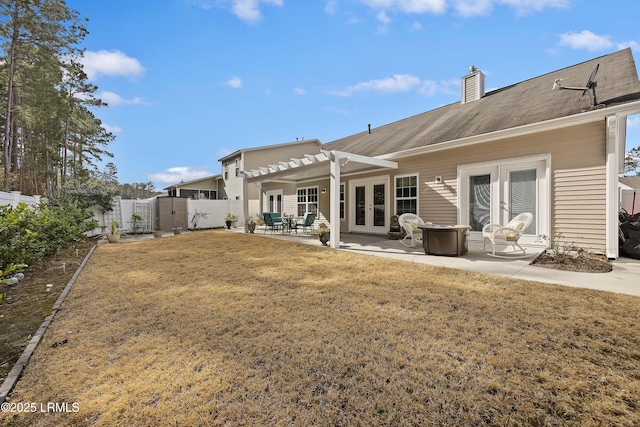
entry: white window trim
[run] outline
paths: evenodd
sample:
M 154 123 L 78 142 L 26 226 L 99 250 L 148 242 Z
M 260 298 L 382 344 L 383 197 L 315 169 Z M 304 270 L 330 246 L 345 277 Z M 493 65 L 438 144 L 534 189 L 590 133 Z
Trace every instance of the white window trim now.
M 312 189 L 316 189 L 317 201 L 315 202 L 317 206 L 317 211 L 316 215 L 319 215 L 320 209 L 320 189 L 318 185 L 314 185 L 310 186 L 304 186 L 296 187 L 295 199 L 296 213 L 297 215 L 298 209 L 298 205 L 302 204 L 298 201 L 298 191 L 302 189 L 307 190 Z M 309 212 L 308 208 L 309 204 L 308 195 L 308 190 L 306 196 L 307 199 L 305 203 L 306 207 L 305 212 Z
M 393 176 L 393 214 L 397 214 L 396 209 L 397 208 L 396 181 L 398 178 L 411 177 L 416 177 L 416 215 L 420 216 L 420 174 L 417 172 L 413 173 L 409 173 L 398 175 Z

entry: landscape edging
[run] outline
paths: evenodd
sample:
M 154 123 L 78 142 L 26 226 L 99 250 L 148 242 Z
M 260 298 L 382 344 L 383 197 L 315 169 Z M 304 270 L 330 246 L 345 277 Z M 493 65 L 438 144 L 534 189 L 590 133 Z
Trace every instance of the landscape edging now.
M 80 265 L 54 304 L 50 315 L 46 317 L 36 333 L 32 338 L 20 357 L 0 387 L 0 404 L 4 403 L 20 377 L 31 356 L 42 339 L 49 325 L 52 321 L 64 300 L 95 249 L 95 244 L 89 251 Z

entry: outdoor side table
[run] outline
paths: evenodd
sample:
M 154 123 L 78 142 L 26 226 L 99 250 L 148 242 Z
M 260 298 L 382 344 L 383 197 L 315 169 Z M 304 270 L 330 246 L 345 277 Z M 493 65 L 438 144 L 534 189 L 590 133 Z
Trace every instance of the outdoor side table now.
M 467 238 L 470 227 L 469 225 L 446 225 L 425 224 L 417 226 L 422 230 L 423 236 L 423 243 L 425 254 L 430 255 L 457 256 L 461 256 L 468 252 L 468 245 Z

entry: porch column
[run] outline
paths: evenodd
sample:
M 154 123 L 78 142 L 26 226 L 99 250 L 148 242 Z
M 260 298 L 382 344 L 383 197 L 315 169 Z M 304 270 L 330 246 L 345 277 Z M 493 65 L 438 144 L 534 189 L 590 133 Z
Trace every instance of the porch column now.
M 247 225 L 247 221 L 249 213 L 248 212 L 248 185 L 246 177 L 243 177 L 242 182 L 242 202 L 243 210 L 242 219 L 244 222 L 244 226 L 245 232 L 248 232 Z
M 340 246 L 340 219 L 339 215 L 340 193 L 340 161 L 341 159 L 335 151 L 332 151 L 330 157 L 330 208 L 330 237 L 329 244 L 331 248 L 338 249 Z
M 259 186 L 258 183 L 255 183 L 258 189 L 259 205 L 259 212 L 256 214 L 261 218 L 262 216 L 263 211 L 264 213 L 263 201 L 264 203 L 264 193 L 263 193 L 261 184 L 261 182 Z
M 618 221 L 619 205 L 618 174 L 621 173 L 624 166 L 624 159 L 626 140 L 626 116 L 613 115 L 606 117 L 606 223 L 605 237 L 606 247 L 606 256 L 610 259 L 615 259 L 619 256 L 618 231 L 619 226 Z

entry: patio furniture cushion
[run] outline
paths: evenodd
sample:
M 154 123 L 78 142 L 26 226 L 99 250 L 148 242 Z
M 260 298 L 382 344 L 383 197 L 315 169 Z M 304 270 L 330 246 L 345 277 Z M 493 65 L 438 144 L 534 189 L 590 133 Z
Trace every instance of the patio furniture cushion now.
M 404 238 L 400 240 L 400 243 L 406 246 L 410 247 L 415 246 L 417 242 L 422 240 L 422 234 L 418 227 L 418 226 L 426 223 L 418 216 L 411 213 L 406 213 L 399 216 L 398 221 L 399 225 L 401 226 L 405 233 Z
M 280 213 L 268 212 L 263 212 L 263 219 L 265 223 L 265 234 L 267 229 L 267 228 L 271 228 L 272 234 L 276 230 L 283 227 L 283 222 L 281 218 Z
M 522 256 L 526 256 L 526 250 L 520 246 L 519 241 L 520 237 L 533 221 L 533 214 L 527 212 L 519 214 L 515 217 L 505 226 L 498 224 L 488 224 L 484 226 L 482 230 L 483 236 L 483 246 L 485 250 L 488 242 L 492 247 L 490 255 L 495 256 L 501 256 L 496 253 L 496 246 L 507 245 L 511 245 L 513 249 L 518 248 L 522 251 Z
M 294 226 L 297 230 L 298 226 L 303 228 L 303 232 L 306 232 L 307 227 L 311 228 L 312 232 L 314 232 L 314 223 L 316 218 L 316 214 L 314 213 L 306 212 L 301 220 L 297 221 L 296 222 Z

